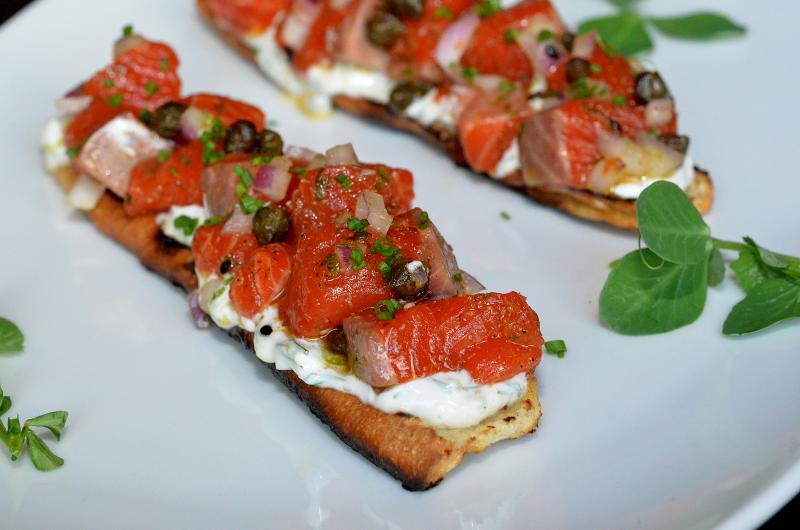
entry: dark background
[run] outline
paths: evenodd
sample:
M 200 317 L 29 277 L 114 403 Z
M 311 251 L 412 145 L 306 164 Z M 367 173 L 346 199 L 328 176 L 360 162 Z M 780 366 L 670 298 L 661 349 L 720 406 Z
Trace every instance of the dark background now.
M 791 521 L 800 518 L 800 493 L 785 507 L 766 523 L 761 528 L 761 530 L 776 530 L 782 528 L 789 528 Z M 0 24 L 3 23 L 17 11 L 33 0 L 0 0 Z M 90 68 L 99 67 L 103 65 L 89 65 Z

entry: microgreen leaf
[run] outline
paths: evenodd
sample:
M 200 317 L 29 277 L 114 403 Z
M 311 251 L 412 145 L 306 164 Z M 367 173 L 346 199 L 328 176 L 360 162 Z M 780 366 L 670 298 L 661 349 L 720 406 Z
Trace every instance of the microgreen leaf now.
M 565 341 L 560 339 L 545 341 L 544 345 L 547 353 L 554 355 L 560 358 L 564 358 L 567 349 Z
M 24 446 L 24 439 L 20 421 L 18 415 L 17 417 L 8 419 L 7 428 L 7 445 L 12 461 L 16 461 L 21 456 Z
M 788 261 L 765 248 L 760 246 L 750 237 L 743 237 L 744 241 L 752 248 L 753 248 L 764 265 L 778 269 L 786 269 L 789 265 Z
M 28 450 L 30 458 L 37 470 L 42 471 L 50 471 L 59 468 L 64 464 L 64 460 L 53 453 L 45 443 L 32 431 L 27 431 L 25 436 L 28 446 Z
M 710 230 L 694 206 L 683 191 L 674 183 L 659 181 L 647 187 L 641 194 L 636 204 L 637 214 L 641 236 L 648 248 L 667 261 L 680 264 L 698 263 L 705 260 L 711 246 Z
M 746 293 L 750 292 L 758 285 L 767 280 L 779 277 L 778 273 L 763 264 L 756 256 L 755 251 L 748 249 L 740 251 L 738 259 L 733 262 L 730 267 L 734 271 L 737 280 L 739 284 Z
M 24 336 L 19 328 L 12 322 L 4 318 L 0 317 L 0 353 L 11 353 L 22 352 L 24 349 Z
M 57 440 L 60 440 L 61 433 L 66 423 L 68 413 L 65 411 L 53 411 L 28 420 L 25 423 L 25 427 L 42 427 L 51 431 Z
M 628 253 L 611 272 L 600 295 L 600 318 L 610 328 L 625 335 L 639 335 L 666 332 L 691 323 L 699 317 L 705 304 L 707 289 L 707 262 L 678 264 L 662 260 L 648 248 Z M 660 262 L 662 266 L 653 266 Z
M 729 36 L 740 36 L 746 34 L 746 28 L 721 14 L 712 12 L 698 12 L 684 15 L 669 17 L 652 17 L 648 19 L 659 31 L 673 38 L 689 40 L 707 40 Z
M 620 54 L 627 56 L 649 51 L 653 48 L 653 43 L 648 33 L 644 20 L 641 15 L 633 11 L 625 10 L 618 14 L 590 19 L 583 22 L 578 26 L 578 33 L 585 33 L 592 30 L 596 30 L 605 44 Z
M 723 334 L 745 334 L 763 329 L 779 321 L 800 316 L 800 282 L 787 278 L 774 278 L 761 282 L 752 288 L 744 299 L 734 306 L 723 325 Z
M 708 285 L 712 287 L 719 285 L 724 280 L 725 272 L 725 263 L 718 245 L 714 245 L 714 246 L 709 257 L 708 272 Z
M 10 397 L 2 395 L 2 388 L 0 388 L 0 417 L 6 413 L 10 409 L 12 405 L 12 401 Z

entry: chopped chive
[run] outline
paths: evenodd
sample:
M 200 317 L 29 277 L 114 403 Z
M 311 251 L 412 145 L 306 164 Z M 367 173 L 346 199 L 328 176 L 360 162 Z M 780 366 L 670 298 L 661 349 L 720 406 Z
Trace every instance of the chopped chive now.
M 560 358 L 564 358 L 567 348 L 564 340 L 558 339 L 547 341 L 544 344 L 547 352 Z
M 169 159 L 171 155 L 171 151 L 167 149 L 166 149 L 158 151 L 157 159 L 161 164 Z
M 113 107 L 119 107 L 123 102 L 123 96 L 121 93 L 117 93 L 107 98 L 107 104 Z
M 387 300 L 382 300 L 377 303 L 374 308 L 374 313 L 379 320 L 390 320 L 394 318 L 395 314 L 400 308 L 399 302 L 393 299 L 385 299 Z
M 505 211 L 501 211 L 500 214 L 501 219 L 506 220 L 510 220 L 511 218 L 510 214 L 509 213 Z
M 546 41 L 551 40 L 555 37 L 552 31 L 547 29 L 543 29 L 545 30 L 540 31 L 537 38 L 537 41 L 541 43 Z
M 123 27 L 122 31 L 122 35 L 125 37 L 129 37 L 133 35 L 133 26 L 130 24 L 128 24 Z
M 145 91 L 147 96 L 150 97 L 159 91 L 160 89 L 159 84 L 154 81 L 151 80 L 146 83 L 145 87 Z
M 342 188 L 346 190 L 349 189 L 351 183 L 349 178 L 346 174 L 341 173 L 337 175 L 336 174 L 335 180 L 340 184 Z

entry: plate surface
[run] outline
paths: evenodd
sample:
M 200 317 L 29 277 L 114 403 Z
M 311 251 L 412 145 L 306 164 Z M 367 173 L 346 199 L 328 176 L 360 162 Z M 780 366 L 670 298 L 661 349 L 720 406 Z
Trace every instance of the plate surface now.
M 0 28 L 0 114 L 5 122 L 0 151 L 2 161 L 0 314 L 17 322 L 26 333 L 26 353 L 0 357 L 0 382 L 16 403 L 12 411 L 28 417 L 52 409 L 67 409 L 71 414 L 64 438 L 52 447 L 68 461 L 59 472 L 38 474 L 27 461 L 12 463 L 0 457 L 0 518 L 7 527 L 226 528 L 459 528 L 541 527 L 580 528 L 752 527 L 766 518 L 800 488 L 800 325 L 783 325 L 749 338 L 723 338 L 720 327 L 728 310 L 743 295 L 733 281 L 711 290 L 705 312 L 696 324 L 663 336 L 630 338 L 614 335 L 599 324 L 596 301 L 612 260 L 636 246 L 636 236 L 568 218 L 456 167 L 420 141 L 340 114 L 327 121 L 307 121 L 258 73 L 217 40 L 198 18 L 190 0 L 124 2 L 41 0 Z M 61 192 L 40 166 L 39 129 L 53 112 L 52 100 L 109 61 L 111 42 L 129 21 L 145 35 L 173 43 L 181 58 L 185 90 L 227 93 L 263 106 L 288 142 L 320 149 L 351 140 L 361 158 L 411 168 L 416 175 L 417 203 L 425 207 L 457 251 L 461 265 L 495 291 L 520 290 L 539 313 L 546 338 L 565 338 L 570 349 L 565 359 L 545 358 L 538 370 L 544 414 L 538 433 L 470 458 L 438 487 L 426 493 L 411 493 L 342 444 L 256 361 L 220 333 L 194 331 L 183 295 L 151 273 L 66 206 Z M 654 59 L 680 103 L 682 130 L 692 135 L 695 162 L 710 169 L 717 184 L 717 202 L 708 220 L 715 235 L 730 239 L 751 234 L 767 247 L 797 255 L 800 249 L 797 212 L 800 183 L 797 172 L 797 71 L 785 57 L 800 44 L 795 30 L 800 4 L 781 3 L 779 16 L 754 1 L 715 2 L 750 29 L 746 39 L 697 45 L 659 39 Z M 609 9 L 604 2 L 559 2 L 569 22 Z M 644 4 L 654 13 L 677 14 L 698 7 L 698 2 L 661 0 Z

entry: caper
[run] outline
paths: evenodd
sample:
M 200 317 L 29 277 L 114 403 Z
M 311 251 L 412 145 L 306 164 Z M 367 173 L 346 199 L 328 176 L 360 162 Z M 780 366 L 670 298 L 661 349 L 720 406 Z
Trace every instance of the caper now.
M 394 15 L 386 11 L 378 11 L 367 21 L 367 34 L 369 41 L 378 46 L 385 48 L 390 48 L 402 34 L 405 28 L 402 22 Z
M 237 120 L 228 127 L 224 139 L 224 148 L 227 153 L 244 152 L 252 151 L 256 144 L 257 136 L 257 130 L 254 124 L 248 120 Z
M 180 130 L 180 120 L 183 113 L 188 107 L 184 104 L 174 101 L 170 101 L 159 106 L 152 115 L 149 124 L 150 128 L 163 137 L 167 139 L 174 139 L 178 134 Z
M 258 133 L 255 147 L 255 151 L 260 154 L 271 157 L 280 156 L 283 152 L 283 142 L 281 136 L 276 132 L 270 129 L 266 129 Z
M 637 103 L 643 105 L 648 103 L 653 100 L 668 97 L 669 91 L 665 83 L 661 77 L 657 72 L 642 72 L 635 77 L 635 99 Z
M 264 245 L 283 240 L 288 232 L 290 224 L 289 218 L 287 212 L 281 207 L 274 205 L 268 205 L 260 208 L 255 214 L 253 221 L 253 232 L 260 245 Z
M 658 136 L 658 140 L 673 150 L 683 154 L 687 153 L 689 147 L 690 141 L 689 137 L 684 135 L 668 134 L 662 134 Z
M 581 58 L 571 58 L 566 65 L 566 78 L 570 83 L 589 76 L 591 69 L 591 65 L 588 60 Z
M 433 88 L 433 85 L 420 81 L 409 80 L 398 83 L 393 89 L 390 94 L 389 105 L 392 110 L 399 113 L 403 111 L 416 99 L 424 95 Z
M 429 269 L 426 265 L 419 261 L 411 261 L 411 262 L 395 264 L 390 271 L 389 279 L 388 283 L 393 292 L 398 298 L 406 300 L 417 300 L 422 298 L 428 293 L 429 279 Z
M 561 37 L 561 41 L 566 50 L 571 51 L 574 43 L 575 35 L 569 32 L 565 32 Z
M 388 0 L 387 4 L 391 12 L 399 16 L 409 17 L 415 19 L 419 19 L 423 15 L 424 9 L 424 4 L 423 0 Z

